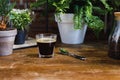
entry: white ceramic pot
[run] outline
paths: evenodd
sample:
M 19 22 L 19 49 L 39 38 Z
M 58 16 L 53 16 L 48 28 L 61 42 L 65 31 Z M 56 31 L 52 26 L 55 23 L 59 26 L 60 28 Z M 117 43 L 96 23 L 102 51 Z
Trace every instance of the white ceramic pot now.
M 15 29 L 10 29 L 12 30 L 0 31 L 0 56 L 3 56 L 12 54 L 13 50 L 14 40 L 17 33 L 17 30 Z
M 60 14 L 60 18 L 55 15 L 55 19 L 58 25 L 59 30 L 61 38 L 61 41 L 66 44 L 80 44 L 84 42 L 84 39 L 87 28 L 87 26 L 85 23 L 82 28 L 83 29 L 76 29 L 78 30 L 74 29 L 74 21 L 73 20 L 74 14 Z

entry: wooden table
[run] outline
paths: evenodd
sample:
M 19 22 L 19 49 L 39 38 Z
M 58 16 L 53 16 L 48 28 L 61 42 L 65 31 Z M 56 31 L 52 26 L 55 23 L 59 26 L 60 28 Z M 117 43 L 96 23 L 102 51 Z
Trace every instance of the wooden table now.
M 57 44 L 55 48 L 55 54 L 54 58 L 38 58 L 38 51 L 37 47 L 34 47 L 22 49 L 14 50 L 12 55 L 0 57 L 0 80 L 120 80 L 120 61 L 118 60 L 114 60 L 108 57 L 107 54 L 107 46 L 106 44 L 92 43 L 84 43 L 86 44 L 78 45 L 71 45 Z M 84 56 L 87 58 L 85 61 L 79 60 L 72 57 L 67 56 L 59 54 L 59 48 L 62 47 L 76 54 Z

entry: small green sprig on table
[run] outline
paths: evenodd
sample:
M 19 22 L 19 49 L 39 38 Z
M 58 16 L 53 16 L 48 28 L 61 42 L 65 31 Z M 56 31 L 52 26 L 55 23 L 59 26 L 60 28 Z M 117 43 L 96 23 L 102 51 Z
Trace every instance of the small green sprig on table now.
M 67 55 L 73 57 L 77 59 L 84 60 L 82 61 L 86 60 L 86 57 L 75 54 L 69 52 L 63 48 L 59 48 L 60 54 Z

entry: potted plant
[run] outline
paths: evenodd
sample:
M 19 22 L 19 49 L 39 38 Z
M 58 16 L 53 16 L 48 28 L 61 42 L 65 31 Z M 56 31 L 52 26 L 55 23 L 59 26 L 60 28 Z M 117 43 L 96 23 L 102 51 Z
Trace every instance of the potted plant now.
M 48 6 L 51 6 L 55 8 L 55 19 L 58 23 L 58 27 L 60 32 L 61 38 L 63 43 L 72 44 L 78 44 L 83 43 L 85 34 L 86 32 L 87 26 L 93 29 L 96 35 L 98 35 L 98 34 L 104 27 L 104 23 L 100 16 L 101 15 L 106 13 L 111 10 L 111 9 L 107 3 L 107 0 L 98 0 L 100 1 L 96 0 L 48 0 Z M 47 3 L 46 2 L 45 0 L 37 0 L 37 2 L 36 3 L 32 3 L 31 6 L 34 7 L 40 6 Z M 98 16 L 94 14 L 97 14 L 92 12 L 99 12 L 97 11 L 101 11 L 102 14 L 96 13 L 99 14 Z M 97 4 L 99 3 L 99 5 L 95 5 Z
M 13 8 L 14 8 L 15 4 L 9 4 L 9 0 L 0 0 L 0 56 L 3 56 L 12 54 L 14 41 L 15 37 L 16 33 L 17 35 L 17 30 L 14 28 L 9 28 L 8 24 L 9 22 L 9 20 L 8 15 Z
M 29 9 L 12 9 L 12 11 L 11 11 L 9 16 L 13 27 L 15 27 L 17 30 L 17 34 L 15 40 L 15 44 L 24 44 L 25 42 L 26 34 L 27 30 L 26 30 L 31 22 L 32 21 L 31 12 Z

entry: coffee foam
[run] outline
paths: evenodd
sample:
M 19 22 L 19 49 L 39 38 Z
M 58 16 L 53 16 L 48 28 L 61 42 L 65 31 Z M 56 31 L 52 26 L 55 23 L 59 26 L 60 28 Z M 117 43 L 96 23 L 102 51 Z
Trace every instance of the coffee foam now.
M 45 43 L 49 43 L 56 42 L 56 40 L 51 38 L 41 38 L 36 40 L 38 41 L 36 42 Z

